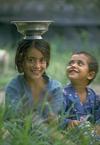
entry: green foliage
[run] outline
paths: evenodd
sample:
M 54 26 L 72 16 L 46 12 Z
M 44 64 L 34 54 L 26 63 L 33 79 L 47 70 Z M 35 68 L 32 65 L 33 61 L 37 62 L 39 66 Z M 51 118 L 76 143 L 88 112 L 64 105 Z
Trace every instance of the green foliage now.
M 49 75 L 58 80 L 63 84 L 65 84 L 67 82 L 66 71 L 66 66 L 68 61 L 71 54 L 72 53 L 67 51 L 69 50 L 65 50 L 64 53 L 59 51 L 56 47 L 52 47 L 52 51 L 51 62 L 47 72 L 48 72 Z
M 89 122 L 85 122 L 83 123 L 78 127 L 70 129 L 70 128 L 66 130 L 62 130 L 59 126 L 60 126 L 59 121 L 58 121 L 52 120 L 51 122 L 47 123 L 41 118 L 40 117 L 38 114 L 30 112 L 30 113 L 25 116 L 21 116 L 16 118 L 11 118 L 8 120 L 6 120 L 4 119 L 5 115 L 5 110 L 4 106 L 0 106 L 0 145 L 37 145 L 35 144 L 42 145 L 63 145 L 61 144 L 68 145 L 95 145 L 99 145 L 99 142 L 96 140 L 94 135 L 93 132 L 94 127 Z M 63 117 L 61 114 L 60 118 L 63 120 L 64 115 Z M 57 119 L 59 120 L 59 118 Z
M 8 74 L 1 74 L 0 83 L 0 89 L 3 89 L 8 82 L 12 79 L 15 74 L 15 71 L 13 69 L 9 69 L 11 70 L 8 70 L 8 72 L 5 72 Z

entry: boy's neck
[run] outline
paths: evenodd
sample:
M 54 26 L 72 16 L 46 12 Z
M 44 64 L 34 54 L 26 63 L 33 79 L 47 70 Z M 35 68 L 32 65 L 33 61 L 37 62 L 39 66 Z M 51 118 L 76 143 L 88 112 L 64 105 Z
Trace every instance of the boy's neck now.
M 71 82 L 74 87 L 76 91 L 81 92 L 85 91 L 87 86 L 87 82 L 83 82 L 79 81 L 80 82 Z

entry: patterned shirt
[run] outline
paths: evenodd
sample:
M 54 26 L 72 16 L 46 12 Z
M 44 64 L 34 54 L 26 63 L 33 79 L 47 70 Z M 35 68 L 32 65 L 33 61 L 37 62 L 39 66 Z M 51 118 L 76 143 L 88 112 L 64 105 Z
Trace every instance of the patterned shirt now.
M 66 86 L 63 91 L 64 97 L 64 105 L 66 114 L 65 117 L 66 115 L 65 119 L 66 117 L 65 122 L 66 124 L 72 120 L 78 120 L 82 121 L 83 120 L 87 120 L 93 122 L 99 119 L 100 119 L 100 118 L 100 112 L 98 113 L 98 107 L 97 103 L 98 105 L 97 97 L 95 93 L 92 89 L 88 87 L 86 88 L 87 92 L 87 94 L 86 101 L 83 103 L 80 102 L 79 96 L 78 96 L 76 91 L 72 85 L 73 84 L 70 84 Z M 98 114 L 99 114 L 99 116 L 97 115 Z
M 15 113 L 13 114 L 20 112 L 27 112 L 33 109 L 40 113 L 41 115 L 41 112 L 43 116 L 47 116 L 48 112 L 52 111 L 53 113 L 58 114 L 61 110 L 63 102 L 63 93 L 61 84 L 57 80 L 53 80 L 49 77 L 45 75 L 44 77 L 47 81 L 48 82 L 45 88 L 41 93 L 39 100 L 39 102 L 37 108 L 34 107 L 34 96 L 32 96 L 31 88 L 28 85 L 24 77 L 24 75 L 18 75 L 16 78 L 12 79 L 10 83 L 8 84 L 6 88 L 5 99 L 5 103 L 8 109 L 9 108 Z

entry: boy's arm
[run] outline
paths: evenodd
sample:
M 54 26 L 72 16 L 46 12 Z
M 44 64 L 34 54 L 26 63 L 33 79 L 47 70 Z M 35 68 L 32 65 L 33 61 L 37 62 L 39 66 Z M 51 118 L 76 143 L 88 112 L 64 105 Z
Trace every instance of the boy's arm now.
M 95 109 L 95 121 L 98 122 L 96 121 L 100 120 L 100 94 L 97 94 L 96 96 Z
M 68 97 L 66 96 L 64 96 L 64 108 L 65 110 L 64 115 L 64 119 L 62 124 L 62 128 L 65 128 L 70 127 L 71 128 L 76 126 L 80 124 L 80 121 L 75 119 L 72 119 L 71 114 L 72 116 L 71 112 L 71 108 L 72 109 L 74 104 L 71 102 L 70 101 Z

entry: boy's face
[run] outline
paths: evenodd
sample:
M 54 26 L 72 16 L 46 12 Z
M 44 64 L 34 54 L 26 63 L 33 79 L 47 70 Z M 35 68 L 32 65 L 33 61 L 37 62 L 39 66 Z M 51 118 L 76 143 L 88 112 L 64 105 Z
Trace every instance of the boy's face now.
M 46 68 L 47 65 L 46 60 L 43 55 L 40 51 L 34 48 L 30 48 L 27 52 L 23 62 L 23 71 L 27 79 L 32 79 L 30 80 L 39 79 L 41 77 L 44 72 L 45 72 Z
M 68 78 L 72 81 L 76 82 L 80 81 L 79 82 L 88 84 L 88 81 L 92 79 L 93 79 L 95 73 L 94 72 L 90 72 L 89 69 L 89 65 L 88 67 L 89 62 L 89 58 L 83 54 L 76 54 L 72 55 L 72 56 L 68 64 L 67 69 L 67 74 Z

